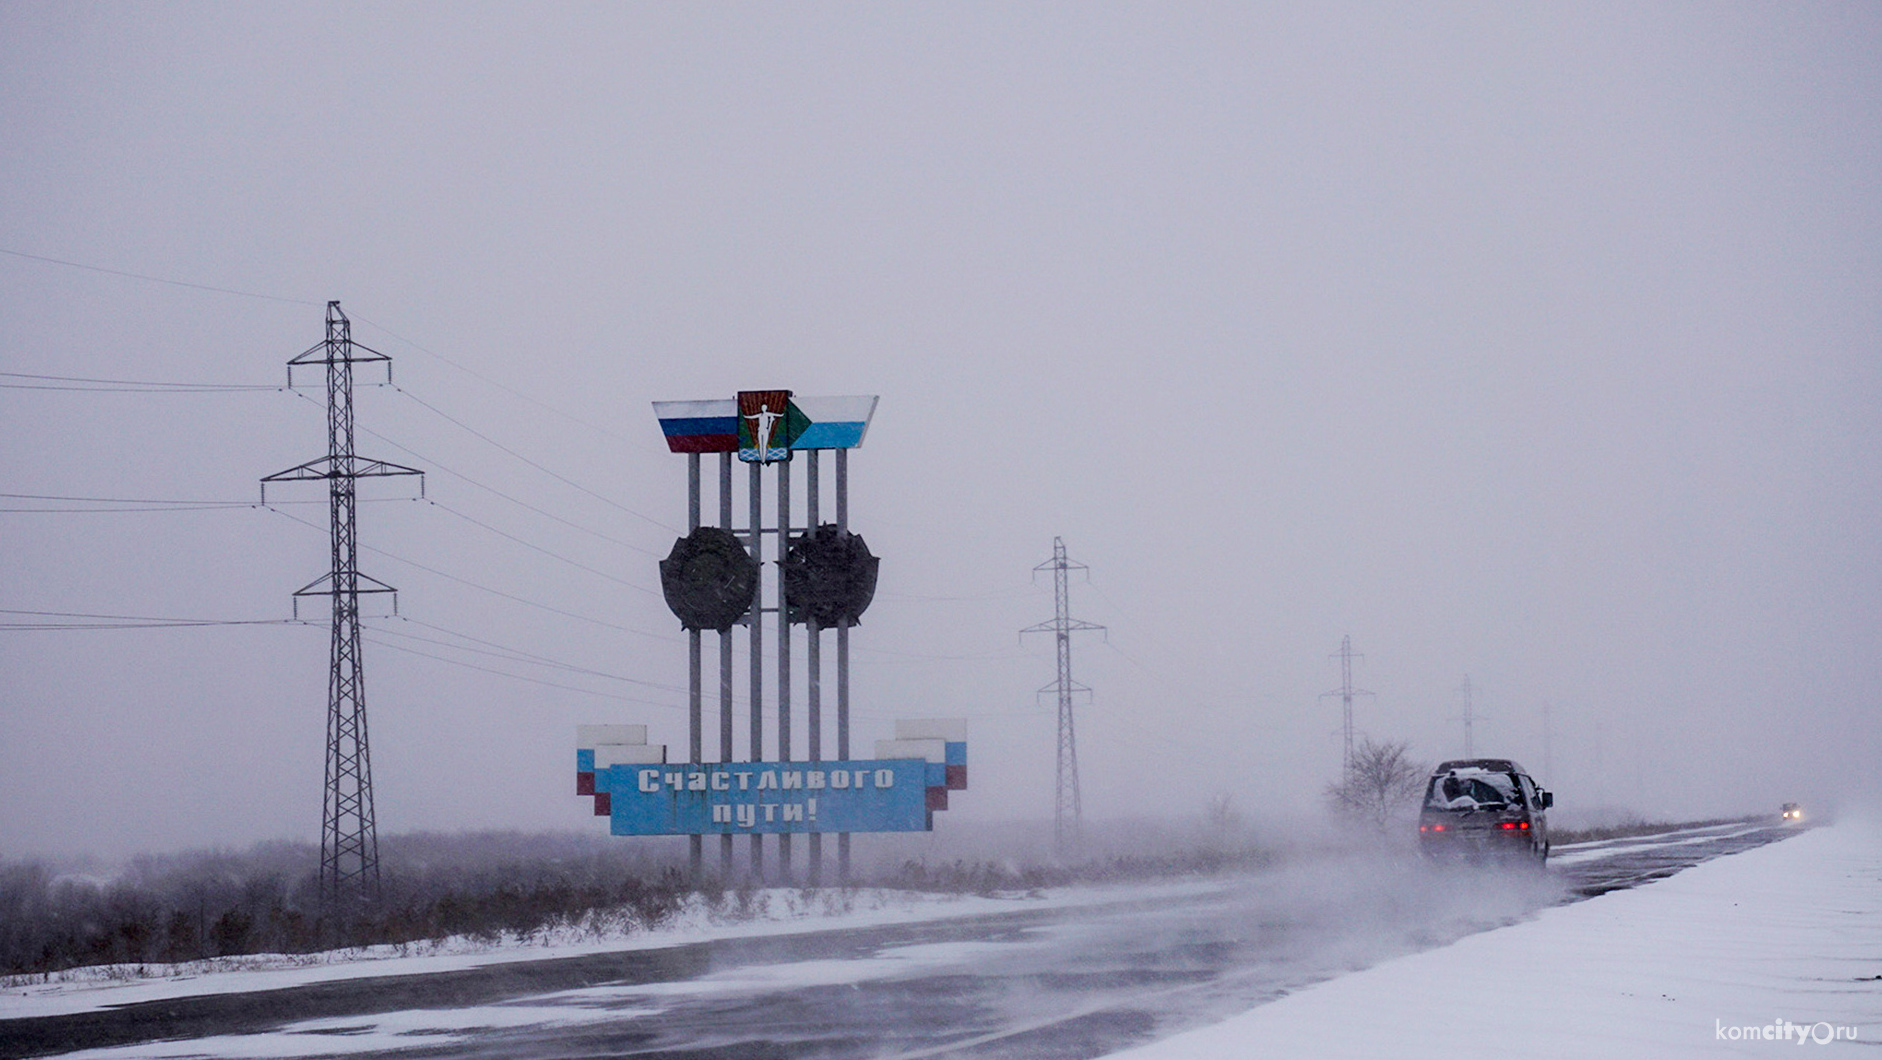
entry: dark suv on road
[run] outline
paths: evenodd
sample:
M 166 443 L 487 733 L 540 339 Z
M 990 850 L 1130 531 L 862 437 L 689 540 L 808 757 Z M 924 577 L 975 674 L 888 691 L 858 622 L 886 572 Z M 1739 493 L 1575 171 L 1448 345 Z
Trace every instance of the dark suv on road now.
M 1419 821 L 1420 846 L 1427 855 L 1436 858 L 1487 859 L 1513 856 L 1531 859 L 1540 866 L 1550 853 L 1546 812 L 1553 804 L 1553 794 L 1539 787 L 1518 763 L 1505 759 L 1477 758 L 1442 762 L 1434 771 L 1428 783 Z

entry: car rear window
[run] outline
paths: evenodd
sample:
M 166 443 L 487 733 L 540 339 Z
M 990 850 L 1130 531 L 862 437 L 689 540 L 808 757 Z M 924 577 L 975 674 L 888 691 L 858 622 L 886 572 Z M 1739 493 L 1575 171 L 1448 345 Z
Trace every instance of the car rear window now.
M 1473 809 L 1486 805 L 1521 803 L 1516 782 L 1512 775 L 1476 769 L 1460 769 L 1432 777 L 1428 787 L 1425 805 L 1431 809 Z

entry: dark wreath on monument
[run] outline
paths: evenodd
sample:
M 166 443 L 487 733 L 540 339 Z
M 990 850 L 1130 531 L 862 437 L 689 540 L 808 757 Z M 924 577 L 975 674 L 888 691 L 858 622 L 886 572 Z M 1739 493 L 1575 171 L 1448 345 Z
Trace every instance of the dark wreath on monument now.
M 873 600 L 880 558 L 871 555 L 861 535 L 840 531 L 835 524 L 824 524 L 793 539 L 782 562 L 783 582 L 789 620 L 795 623 L 813 621 L 821 628 L 837 627 L 845 618 L 853 626 Z
M 760 567 L 735 535 L 719 527 L 699 526 L 687 537 L 677 539 L 669 557 L 659 563 L 663 594 L 670 609 L 681 620 L 684 630 L 707 629 L 723 632 L 729 630 L 751 609 L 759 586 Z

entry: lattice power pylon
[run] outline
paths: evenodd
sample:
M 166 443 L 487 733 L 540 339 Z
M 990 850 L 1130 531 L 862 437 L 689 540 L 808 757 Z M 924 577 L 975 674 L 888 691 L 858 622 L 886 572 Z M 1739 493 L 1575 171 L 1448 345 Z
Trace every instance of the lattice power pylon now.
M 371 901 L 379 898 L 380 876 L 367 726 L 359 610 L 359 594 L 394 593 L 390 586 L 359 573 L 357 563 L 356 480 L 365 477 L 424 474 L 416 469 L 354 455 L 353 366 L 358 363 L 384 362 L 390 380 L 390 357 L 352 341 L 349 322 L 336 300 L 327 304 L 326 339 L 288 362 L 289 383 L 292 387 L 294 367 L 320 365 L 326 368 L 328 455 L 261 479 L 264 504 L 268 482 L 325 480 L 329 484 L 331 571 L 294 594 L 297 617 L 300 597 L 327 597 L 331 604 L 329 700 L 319 892 L 323 906 L 332 909 L 344 900 Z
M 1054 682 L 1043 687 L 1039 692 L 1056 692 L 1058 704 L 1057 778 L 1055 812 L 1055 846 L 1060 854 L 1077 841 L 1082 828 L 1082 804 L 1079 783 L 1073 711 L 1073 694 L 1092 691 L 1073 680 L 1071 670 L 1071 633 L 1084 630 L 1104 630 L 1103 626 L 1070 617 L 1068 575 L 1071 570 L 1089 570 L 1086 565 L 1069 561 L 1062 538 L 1055 537 L 1052 559 L 1035 567 L 1034 571 L 1051 570 L 1054 574 L 1055 598 L 1055 619 L 1022 629 L 1021 633 L 1051 632 L 1055 634 L 1057 646 L 1057 675 Z
M 1353 687 L 1352 660 L 1365 657 L 1352 651 L 1350 635 L 1344 635 L 1342 641 L 1341 650 L 1329 657 L 1339 659 L 1341 663 L 1342 683 L 1341 688 L 1322 694 L 1322 698 L 1338 696 L 1342 699 L 1343 715 L 1343 752 L 1342 783 L 1350 783 L 1353 774 L 1355 731 L 1353 709 L 1354 696 L 1369 696 L 1375 693 Z
M 1467 673 L 1459 690 L 1462 700 L 1462 717 L 1464 740 L 1464 758 L 1474 758 L 1473 724 L 1475 719 L 1474 696 L 1474 689 L 1471 676 Z

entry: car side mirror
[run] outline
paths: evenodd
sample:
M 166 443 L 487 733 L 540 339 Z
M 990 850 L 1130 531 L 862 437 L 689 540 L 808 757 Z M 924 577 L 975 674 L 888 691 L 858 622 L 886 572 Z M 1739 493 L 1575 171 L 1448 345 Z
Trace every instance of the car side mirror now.
M 1553 793 L 1546 790 L 1539 792 L 1539 801 L 1542 808 L 1546 810 L 1552 808 L 1554 801 Z

